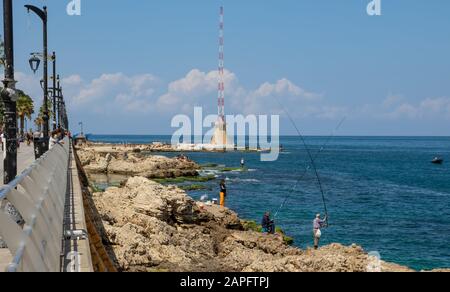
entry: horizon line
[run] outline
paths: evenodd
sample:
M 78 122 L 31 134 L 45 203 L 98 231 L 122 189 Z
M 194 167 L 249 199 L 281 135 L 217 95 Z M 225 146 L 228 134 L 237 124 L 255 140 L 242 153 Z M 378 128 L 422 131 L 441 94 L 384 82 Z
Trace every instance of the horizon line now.
M 351 134 L 347 135 L 334 135 L 334 137 L 394 137 L 392 138 L 401 137 L 406 137 L 404 138 L 413 137 L 421 137 L 425 138 L 429 137 L 431 138 L 435 137 L 446 138 L 450 138 L 450 135 L 366 135 Z M 85 135 L 106 136 L 172 136 L 172 134 L 104 134 L 88 133 L 84 133 Z M 328 137 L 331 135 L 324 135 L 326 134 L 321 135 L 317 134 L 305 134 L 301 136 L 310 137 Z M 297 137 L 300 135 L 294 134 L 286 134 L 282 135 L 278 135 L 281 137 Z M 245 137 L 249 137 L 249 135 L 245 135 Z

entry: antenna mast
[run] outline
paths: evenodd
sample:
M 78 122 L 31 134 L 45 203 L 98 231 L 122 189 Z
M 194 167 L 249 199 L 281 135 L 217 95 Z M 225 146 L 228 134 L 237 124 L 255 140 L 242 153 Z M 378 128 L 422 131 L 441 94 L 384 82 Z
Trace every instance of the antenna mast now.
M 219 28 L 219 63 L 218 72 L 219 76 L 218 97 L 218 115 L 220 120 L 225 124 L 225 96 L 224 73 L 224 7 L 222 6 L 220 7 Z

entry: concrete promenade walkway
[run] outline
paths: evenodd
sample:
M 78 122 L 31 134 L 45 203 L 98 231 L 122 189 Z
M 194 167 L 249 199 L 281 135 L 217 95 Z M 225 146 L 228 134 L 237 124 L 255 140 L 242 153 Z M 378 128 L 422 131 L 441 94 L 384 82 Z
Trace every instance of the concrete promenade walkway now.
M 27 143 L 21 143 L 20 147 L 18 150 L 18 165 L 17 174 L 19 175 L 35 161 L 34 156 L 34 148 L 32 143 L 29 147 L 25 144 Z M 4 154 L 0 147 L 0 189 L 3 184 L 3 158 Z

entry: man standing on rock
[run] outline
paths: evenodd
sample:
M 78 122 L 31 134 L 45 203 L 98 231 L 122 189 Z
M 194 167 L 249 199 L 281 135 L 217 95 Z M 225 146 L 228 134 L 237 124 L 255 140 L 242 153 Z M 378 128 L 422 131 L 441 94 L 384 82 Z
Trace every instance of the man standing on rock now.
M 316 217 L 313 222 L 313 227 L 314 245 L 314 249 L 317 250 L 319 246 L 319 242 L 322 234 L 320 229 L 324 226 L 325 226 L 327 219 L 327 217 L 325 217 L 322 221 L 321 216 L 321 214 L 317 214 Z
M 225 204 L 227 193 L 226 185 L 225 180 L 222 180 L 220 184 L 220 205 L 223 209 L 225 206 Z

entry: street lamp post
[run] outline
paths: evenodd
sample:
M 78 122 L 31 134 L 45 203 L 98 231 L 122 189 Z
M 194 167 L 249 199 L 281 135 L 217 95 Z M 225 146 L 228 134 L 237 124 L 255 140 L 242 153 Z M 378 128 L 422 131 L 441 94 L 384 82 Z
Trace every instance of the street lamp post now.
M 57 75 L 57 89 L 56 87 L 57 93 L 57 110 L 58 124 L 58 128 L 61 128 L 61 100 L 62 90 L 60 84 L 60 77 L 61 76 Z
M 17 95 L 15 90 L 14 67 L 14 56 L 13 33 L 13 11 L 12 0 L 4 0 L 3 4 L 4 36 L 4 42 L 5 58 L 4 63 L 5 71 L 3 83 L 4 87 L 1 93 L 1 97 L 4 104 L 5 113 L 4 114 L 4 122 L 5 126 L 4 137 L 6 140 L 6 148 L 4 160 L 4 183 L 7 184 L 14 180 L 17 174 L 17 124 L 16 105 Z
M 66 110 L 65 103 L 63 95 L 61 95 L 62 101 L 62 128 L 66 130 L 68 128 L 67 121 Z
M 48 65 L 47 32 L 47 8 L 45 5 L 42 10 L 36 6 L 30 5 L 25 5 L 28 11 L 32 11 L 42 19 L 43 25 L 43 56 L 44 70 L 43 68 L 44 74 L 43 79 L 44 103 L 43 107 L 44 109 L 43 113 L 44 129 L 43 128 L 44 139 L 47 141 L 49 137 L 49 123 L 48 100 Z M 48 144 L 46 141 L 45 145 L 44 150 L 48 150 Z M 30 66 L 31 64 L 31 58 L 30 60 Z
M 53 86 L 52 90 L 53 100 L 53 131 L 55 131 L 57 127 L 56 110 L 56 100 L 57 96 L 56 89 L 57 91 L 56 84 L 56 54 L 54 51 L 51 58 L 53 62 Z

